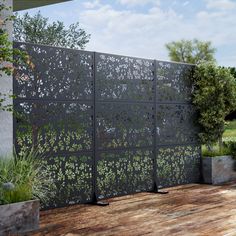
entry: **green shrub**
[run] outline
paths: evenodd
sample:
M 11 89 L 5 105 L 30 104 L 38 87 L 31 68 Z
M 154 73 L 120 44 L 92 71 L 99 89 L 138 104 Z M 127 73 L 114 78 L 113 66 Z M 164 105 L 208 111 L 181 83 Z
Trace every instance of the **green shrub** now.
M 236 157 L 236 137 L 227 137 L 223 138 L 223 146 L 229 149 L 231 154 L 235 159 Z
M 199 134 L 202 144 L 206 144 L 210 151 L 212 145 L 219 140 L 220 149 L 222 146 L 222 138 L 224 130 L 224 126 L 225 118 L 229 113 L 235 110 L 236 104 L 236 83 L 235 78 L 231 75 L 229 70 L 225 68 L 219 67 L 213 64 L 204 63 L 204 64 L 197 65 L 194 75 L 194 88 L 193 101 L 199 113 L 199 119 L 198 119 L 201 129 Z
M 42 201 L 46 201 L 51 195 L 51 190 L 53 186 L 53 182 L 49 176 L 49 174 L 39 160 L 40 160 L 36 152 L 31 152 L 20 157 L 16 155 L 10 158 L 4 157 L 0 157 L 0 204 L 6 204 L 30 200 L 36 198 L 40 199 Z

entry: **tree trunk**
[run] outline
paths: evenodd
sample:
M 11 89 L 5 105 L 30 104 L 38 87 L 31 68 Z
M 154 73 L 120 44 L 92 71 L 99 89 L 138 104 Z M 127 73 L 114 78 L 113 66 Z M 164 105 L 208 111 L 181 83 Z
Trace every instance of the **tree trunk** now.
M 209 152 L 213 152 L 213 147 L 211 143 L 210 143 L 206 144 L 206 145 Z
M 222 134 L 219 138 L 219 151 L 222 152 L 223 146 L 223 141 Z

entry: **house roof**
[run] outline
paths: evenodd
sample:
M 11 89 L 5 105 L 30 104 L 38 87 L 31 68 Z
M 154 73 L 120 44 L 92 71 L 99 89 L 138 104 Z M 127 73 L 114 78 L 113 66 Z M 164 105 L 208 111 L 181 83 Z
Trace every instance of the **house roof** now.
M 13 11 L 18 11 L 32 8 L 39 7 L 52 4 L 64 2 L 68 1 L 72 1 L 70 0 L 13 0 Z

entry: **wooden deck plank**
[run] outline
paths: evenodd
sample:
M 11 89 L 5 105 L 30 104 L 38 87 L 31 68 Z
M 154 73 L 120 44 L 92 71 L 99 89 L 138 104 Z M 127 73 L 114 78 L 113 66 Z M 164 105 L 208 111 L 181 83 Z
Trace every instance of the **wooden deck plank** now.
M 98 236 L 117 235 L 136 235 L 159 235 L 163 236 L 168 235 L 174 235 L 179 236 L 188 235 L 202 235 L 206 236 L 211 235 L 217 236 L 226 235 L 236 235 L 236 183 L 230 183 L 229 185 L 217 186 L 193 184 L 169 188 L 169 194 L 162 195 L 151 193 L 141 193 L 109 199 L 110 205 L 106 207 L 102 207 L 90 205 L 77 205 L 65 208 L 51 210 L 41 212 L 41 217 L 40 228 L 38 231 L 29 233 L 29 235 L 35 235 L 39 236 L 46 235 L 63 235 L 67 236 L 84 235 L 94 235 Z

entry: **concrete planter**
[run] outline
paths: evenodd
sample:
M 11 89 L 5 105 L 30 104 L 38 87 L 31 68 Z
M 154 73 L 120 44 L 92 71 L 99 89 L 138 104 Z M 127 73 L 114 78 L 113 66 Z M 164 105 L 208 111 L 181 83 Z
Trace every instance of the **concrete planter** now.
M 0 235 L 10 235 L 18 233 L 23 233 L 27 231 L 32 230 L 38 229 L 39 225 L 39 211 L 40 205 L 39 200 L 30 200 L 30 201 L 8 204 L 4 205 L 0 205 Z
M 218 156 L 216 157 L 206 157 L 202 158 L 202 171 L 203 179 L 204 183 L 212 184 L 215 185 L 225 183 L 234 180 L 236 180 L 235 161 L 231 156 Z

